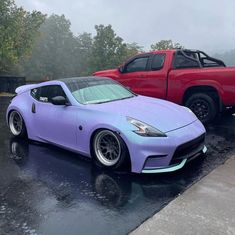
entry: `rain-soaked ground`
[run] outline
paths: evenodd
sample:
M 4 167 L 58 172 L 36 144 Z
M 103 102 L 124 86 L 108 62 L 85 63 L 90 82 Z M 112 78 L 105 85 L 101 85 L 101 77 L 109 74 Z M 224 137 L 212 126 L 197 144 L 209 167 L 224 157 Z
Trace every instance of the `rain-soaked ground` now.
M 76 154 L 54 147 L 24 140 L 20 141 L 11 137 L 5 123 L 5 110 L 9 99 L 0 98 L 0 234 L 44 234 L 48 235 L 73 234 L 126 234 L 135 228 L 152 215 L 160 210 L 178 195 L 226 160 L 235 148 L 235 116 L 224 117 L 217 120 L 214 124 L 207 127 L 208 133 L 206 138 L 208 149 L 207 157 L 195 160 L 178 172 L 158 175 L 139 175 L 122 172 L 107 172 L 99 170 L 88 161 Z

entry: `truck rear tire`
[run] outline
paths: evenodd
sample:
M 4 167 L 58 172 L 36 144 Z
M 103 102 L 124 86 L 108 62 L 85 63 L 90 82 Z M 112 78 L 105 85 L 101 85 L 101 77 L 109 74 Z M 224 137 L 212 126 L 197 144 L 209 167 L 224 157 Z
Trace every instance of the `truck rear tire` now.
M 218 112 L 218 105 L 217 103 L 211 96 L 204 93 L 196 93 L 192 95 L 186 100 L 185 105 L 186 106 L 192 110 L 199 119 L 201 122 L 206 123 L 211 122 L 217 116 Z

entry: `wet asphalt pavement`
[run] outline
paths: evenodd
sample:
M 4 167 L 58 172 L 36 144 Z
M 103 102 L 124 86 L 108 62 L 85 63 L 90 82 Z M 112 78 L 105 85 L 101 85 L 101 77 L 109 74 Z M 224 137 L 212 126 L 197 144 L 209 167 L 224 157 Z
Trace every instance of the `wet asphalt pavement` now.
M 0 98 L 0 234 L 44 234 L 48 235 L 73 234 L 125 234 L 136 228 L 142 222 L 160 210 L 178 195 L 215 168 L 219 165 L 224 163 L 235 149 L 235 116 L 229 116 L 220 118 L 213 124 L 207 127 L 208 134 L 206 138 L 208 150 L 207 157 L 194 160 L 185 166 L 182 170 L 172 173 L 157 175 L 140 175 L 123 172 L 116 172 L 102 171 L 81 156 L 52 146 L 12 138 L 5 124 L 5 112 L 8 102 L 7 98 Z

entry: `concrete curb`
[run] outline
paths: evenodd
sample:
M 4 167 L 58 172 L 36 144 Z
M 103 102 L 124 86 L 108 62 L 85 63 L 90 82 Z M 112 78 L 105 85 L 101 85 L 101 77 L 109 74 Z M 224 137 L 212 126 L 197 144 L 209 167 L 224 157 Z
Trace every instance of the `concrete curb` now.
M 199 234 L 235 234 L 235 155 L 217 168 L 204 178 L 198 182 L 181 195 L 174 200 L 162 210 L 137 228 L 137 229 L 130 233 L 131 235 L 146 234 L 178 234 L 182 235 Z

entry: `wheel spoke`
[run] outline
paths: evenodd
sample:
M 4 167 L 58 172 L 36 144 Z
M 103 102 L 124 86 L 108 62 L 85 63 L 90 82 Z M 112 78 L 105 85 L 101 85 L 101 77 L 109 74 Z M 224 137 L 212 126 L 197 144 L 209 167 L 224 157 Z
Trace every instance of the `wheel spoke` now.
M 17 136 L 18 135 L 22 132 L 23 124 L 23 120 L 19 113 L 16 111 L 12 111 L 10 115 L 9 122 L 10 129 L 13 134 Z
M 95 144 L 96 148 L 95 149 L 96 155 L 99 161 L 106 166 L 111 166 L 115 164 L 119 159 L 121 155 L 121 148 L 120 143 L 117 137 L 111 131 L 105 130 L 100 132 L 95 140 Z
M 206 101 L 201 99 L 202 100 L 197 100 L 191 104 L 189 108 L 201 119 L 202 119 L 206 118 L 209 114 L 209 107 L 207 102 Z

